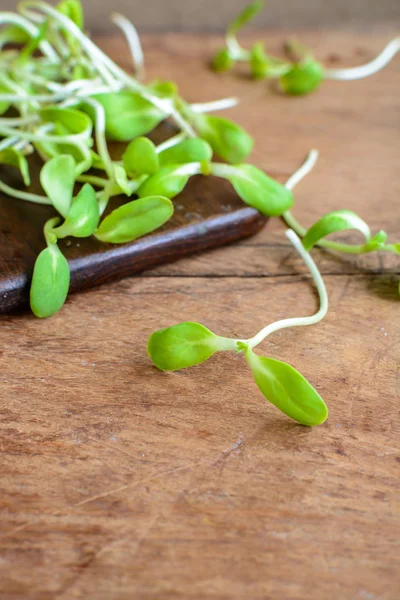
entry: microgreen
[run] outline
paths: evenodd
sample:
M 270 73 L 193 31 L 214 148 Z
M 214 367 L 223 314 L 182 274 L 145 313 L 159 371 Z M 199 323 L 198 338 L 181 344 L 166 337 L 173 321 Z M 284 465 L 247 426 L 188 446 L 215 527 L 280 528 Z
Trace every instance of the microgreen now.
M 43 167 L 40 174 L 40 178 L 41 184 L 47 195 L 58 212 L 65 218 L 68 216 L 72 200 L 75 178 L 75 162 L 71 155 L 60 155 L 48 161 Z
M 249 50 L 242 47 L 237 40 L 237 35 L 240 29 L 256 16 L 263 6 L 263 1 L 256 1 L 247 6 L 228 27 L 225 37 L 225 47 L 218 50 L 212 62 L 212 68 L 217 72 L 232 70 L 237 62 L 248 62 L 251 74 L 254 79 L 267 79 L 278 80 L 280 89 L 286 94 L 295 96 L 308 94 L 314 91 L 320 86 L 324 79 L 345 80 L 351 80 L 370 76 L 386 66 L 400 49 L 400 38 L 393 39 L 374 60 L 362 66 L 348 69 L 325 69 L 321 63 L 315 60 L 310 50 L 302 44 L 296 41 L 290 41 L 285 43 L 287 58 L 283 59 L 272 56 L 266 52 L 262 43 L 258 42 Z
M 79 238 L 88 237 L 94 233 L 98 225 L 100 217 L 97 199 L 93 187 L 89 184 L 85 184 L 81 189 L 77 196 L 73 200 L 66 219 L 62 225 L 54 229 L 57 238 L 64 238 L 68 236 L 73 236 Z
M 141 175 L 152 175 L 159 170 L 159 160 L 154 143 L 149 139 L 145 137 L 140 137 L 131 141 L 123 155 L 123 162 L 126 173 L 131 177 L 137 177 Z
M 15 149 L 14 147 L 1 149 L 0 152 L 0 165 L 5 165 L 14 167 L 18 169 L 22 175 L 23 181 L 26 187 L 30 186 L 30 181 L 29 166 L 27 161 L 25 157 L 22 152 Z
M 323 423 L 328 415 L 328 409 L 320 396 L 307 380 L 291 366 L 276 359 L 260 357 L 253 352 L 253 348 L 262 342 L 271 334 L 283 328 L 313 324 L 321 320 L 327 314 L 328 304 L 326 289 L 316 265 L 293 231 L 288 230 L 287 235 L 311 271 L 320 296 L 320 308 L 314 316 L 288 319 L 271 324 L 263 329 L 251 339 L 243 340 L 218 336 L 199 323 L 185 322 L 157 331 L 150 336 L 147 347 L 147 351 L 155 366 L 164 371 L 173 371 L 203 363 L 218 351 L 243 352 L 257 384 L 264 397 L 291 418 L 304 425 L 313 426 Z
M 169 199 L 161 196 L 153 196 L 134 200 L 116 209 L 103 220 L 94 235 L 101 241 L 113 243 L 125 243 L 136 239 L 150 232 L 166 223 L 171 217 L 174 211 L 173 206 Z
M 235 123 L 227 119 L 208 115 L 195 115 L 194 120 L 195 126 L 201 137 L 209 143 L 215 153 L 220 157 L 229 163 L 234 164 L 240 163 L 247 158 L 252 149 L 254 142 L 250 135 L 241 127 Z

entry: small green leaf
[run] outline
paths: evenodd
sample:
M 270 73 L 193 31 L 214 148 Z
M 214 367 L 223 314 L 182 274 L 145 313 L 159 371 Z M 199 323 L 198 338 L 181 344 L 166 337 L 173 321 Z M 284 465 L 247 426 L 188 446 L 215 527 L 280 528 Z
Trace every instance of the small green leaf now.
M 217 72 L 225 72 L 231 70 L 235 64 L 235 60 L 231 58 L 228 48 L 223 48 L 218 51 L 213 60 L 212 65 L 213 70 Z
M 56 132 L 60 135 L 66 135 L 70 134 L 75 135 L 85 133 L 88 138 L 91 136 L 92 130 L 92 122 L 88 115 L 81 110 L 73 108 L 64 108 L 52 106 L 40 110 L 40 117 L 45 122 L 50 122 L 56 124 Z
M 215 352 L 219 350 L 219 338 L 204 326 L 198 323 L 190 322 L 186 322 L 157 331 L 151 335 L 148 341 L 147 350 L 148 354 L 157 368 L 164 371 L 173 371 L 185 368 L 199 364 L 205 361 L 212 356 Z
M 166 149 L 159 153 L 159 161 L 161 166 L 182 164 L 196 162 L 209 162 L 212 158 L 212 148 L 206 141 L 198 138 L 184 140 L 171 147 Z
M 370 230 L 367 224 L 355 213 L 349 210 L 338 210 L 325 215 L 314 224 L 307 232 L 303 239 L 303 244 L 306 250 L 310 250 L 320 240 L 328 235 L 339 231 L 355 229 L 362 233 L 368 242 L 371 236 Z
M 165 98 L 172 98 L 178 95 L 178 88 L 175 82 L 171 81 L 161 80 L 155 80 L 147 86 L 150 91 L 160 97 Z
M 65 218 L 68 216 L 72 200 L 75 177 L 75 163 L 73 158 L 68 155 L 61 155 L 50 160 L 43 166 L 40 175 L 41 184 L 48 197 L 58 212 Z
M 228 30 L 228 34 L 235 35 L 238 31 L 255 17 L 260 11 L 263 8 L 264 2 L 263 0 L 257 0 L 253 2 L 245 8 L 241 12 L 234 20 L 230 25 Z
M 237 164 L 245 160 L 250 153 L 252 149 L 254 141 L 251 137 L 245 130 L 235 123 L 227 119 L 208 115 L 196 115 L 194 122 L 200 136 L 208 142 L 215 153 L 227 162 L 233 164 Z
M 0 164 L 11 166 L 17 168 L 21 173 L 25 186 L 29 187 L 30 183 L 30 179 L 29 168 L 28 163 L 24 155 L 19 151 L 12 148 L 6 148 L 0 151 Z
M 80 191 L 77 196 L 73 199 L 72 204 L 65 222 L 59 227 L 53 230 L 58 238 L 64 238 L 68 236 L 73 236 L 79 238 L 88 237 L 94 233 L 98 225 L 100 216 L 98 204 L 95 192 L 93 188 L 90 184 L 85 184 Z
M 289 95 L 304 95 L 312 92 L 319 87 L 324 77 L 324 70 L 322 65 L 316 61 L 312 60 L 305 60 L 293 65 L 291 69 L 280 78 L 280 83 L 284 92 Z
M 82 5 L 80 0 L 62 0 L 57 6 L 57 10 L 66 16 L 76 25 L 82 30 L 83 28 L 84 22 Z
M 236 165 L 238 166 L 216 165 L 212 167 L 212 172 L 229 180 L 238 194 L 245 203 L 257 209 L 263 214 L 267 216 L 280 216 L 293 205 L 293 196 L 290 190 L 254 166 L 249 164 Z
M 163 112 L 139 94 L 131 92 L 120 92 L 116 93 L 111 93 L 101 94 L 93 96 L 103 107 L 105 111 L 106 121 L 106 133 L 109 138 L 118 141 L 129 141 L 139 136 L 145 135 L 155 128 L 167 116 Z
M 315 426 L 324 422 L 328 416 L 328 410 L 324 401 L 312 386 L 301 374 L 288 364 L 271 358 L 258 356 L 248 347 L 245 351 L 246 359 L 251 369 L 257 385 L 266 399 L 291 418 L 304 425 Z
M 33 313 L 39 318 L 49 317 L 56 313 L 63 305 L 67 296 L 70 282 L 70 275 L 68 263 L 56 244 L 50 244 L 48 248 L 44 249 L 37 258 L 34 268 L 30 292 L 30 303 Z
M 155 174 L 147 179 L 140 187 L 137 192 L 139 197 L 154 196 L 162 196 L 170 199 L 173 198 L 183 190 L 189 178 L 189 175 L 180 175 L 181 166 L 167 166 L 162 168 Z
M 120 165 L 114 164 L 113 166 L 115 181 L 119 189 L 118 193 L 122 193 L 121 192 L 129 197 L 133 194 L 133 190 L 130 185 L 125 168 Z
M 151 175 L 155 173 L 159 170 L 159 160 L 154 143 L 148 138 L 142 136 L 131 141 L 125 151 L 122 157 L 124 166 L 126 171 L 129 176 L 134 178 L 143 175 Z
M 378 250 L 383 246 L 384 246 L 387 240 L 387 234 L 383 231 L 381 230 L 366 243 L 365 247 L 365 251 L 367 252 L 371 252 L 373 251 Z
M 116 209 L 102 221 L 95 234 L 96 238 L 102 241 L 113 243 L 122 243 L 134 240 L 160 227 L 168 221 L 174 212 L 173 205 L 170 200 L 164 197 L 154 196 L 132 201 Z

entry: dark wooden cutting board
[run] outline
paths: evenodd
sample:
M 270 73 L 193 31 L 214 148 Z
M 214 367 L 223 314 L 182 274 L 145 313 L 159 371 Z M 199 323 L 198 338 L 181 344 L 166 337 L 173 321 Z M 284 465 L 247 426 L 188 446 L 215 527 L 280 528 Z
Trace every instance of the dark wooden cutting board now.
M 153 266 L 172 261 L 196 252 L 221 246 L 253 234 L 260 230 L 267 220 L 256 211 L 244 205 L 228 182 L 212 177 L 195 176 L 191 179 L 183 192 L 174 199 L 175 212 L 172 218 L 165 226 L 134 242 L 122 245 L 112 245 L 101 242 L 92 237 L 84 239 L 72 238 L 60 241 L 60 247 L 69 262 L 71 274 L 71 293 L 140 272 Z M 37 205 L 0 194 L 0 313 L 5 313 L 28 305 L 30 281 L 35 260 L 40 251 L 45 247 L 43 228 L 45 221 L 56 214 L 52 207 Z M 0 177 L 10 185 L 22 188 L 21 180 L 14 170 L 1 167 Z M 30 160 L 32 181 L 31 191 L 41 193 L 38 176 L 41 165 L 40 159 Z M 164 123 L 156 130 L 151 138 L 158 143 L 170 136 L 173 131 L 170 125 Z M 110 211 L 127 198 L 122 200 L 114 199 L 110 203 Z M 114 146 L 113 152 L 117 157 L 122 149 Z

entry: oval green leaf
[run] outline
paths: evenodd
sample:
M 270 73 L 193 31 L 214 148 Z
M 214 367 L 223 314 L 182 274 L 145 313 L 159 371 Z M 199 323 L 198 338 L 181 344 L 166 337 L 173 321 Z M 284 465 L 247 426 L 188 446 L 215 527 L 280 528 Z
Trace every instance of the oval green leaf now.
M 212 158 L 212 148 L 206 141 L 199 138 L 194 138 L 192 139 L 188 139 L 178 143 L 171 147 L 166 149 L 159 153 L 159 161 L 161 166 L 182 164 L 196 162 L 210 161 Z
M 154 196 L 132 201 L 116 209 L 102 221 L 95 234 L 96 238 L 102 241 L 113 243 L 125 243 L 136 239 L 160 227 L 168 221 L 172 215 L 174 211 L 173 205 L 170 200 L 164 197 Z
M 56 124 L 56 133 L 60 135 L 64 135 L 73 134 L 71 135 L 85 134 L 89 138 L 91 135 L 93 126 L 90 117 L 81 110 L 73 108 L 62 108 L 52 106 L 40 110 L 40 117 L 45 122 L 50 122 Z
M 19 151 L 12 148 L 6 148 L 0 151 L 0 164 L 11 166 L 17 168 L 20 172 L 22 176 L 25 186 L 29 186 L 31 182 L 30 178 L 29 169 L 28 163 L 24 155 Z
M 101 94 L 93 96 L 103 107 L 105 111 L 106 123 L 106 133 L 109 138 L 118 141 L 129 141 L 136 137 L 144 135 L 148 133 L 156 127 L 167 116 L 163 112 L 139 94 L 128 92 L 113 93 Z
M 330 234 L 341 231 L 354 229 L 363 234 L 367 242 L 370 240 L 371 235 L 369 226 L 355 213 L 349 210 L 338 210 L 325 215 L 314 224 L 307 232 L 303 239 L 303 244 L 306 250 L 310 250 L 320 240 Z
M 134 178 L 143 175 L 151 175 L 155 173 L 159 170 L 159 160 L 154 143 L 148 137 L 140 137 L 131 141 L 122 156 L 124 167 L 128 175 Z
M 304 95 L 312 92 L 319 87 L 324 77 L 324 70 L 321 64 L 312 60 L 307 60 L 294 64 L 291 69 L 280 78 L 280 83 L 284 92 L 289 95 Z
M 267 216 L 280 216 L 293 205 L 293 196 L 290 190 L 254 166 L 249 164 L 233 166 L 220 165 L 212 165 L 212 171 L 215 175 L 229 179 L 235 190 L 245 203 L 257 209 L 263 214 Z
M 320 425 L 328 418 L 328 409 L 322 398 L 305 378 L 296 370 L 286 363 L 270 358 L 257 356 L 251 349 L 247 348 L 245 352 L 246 359 L 251 369 L 257 385 L 266 399 L 291 418 L 304 425 L 311 426 Z
M 80 191 L 77 196 L 73 199 L 72 204 L 65 222 L 59 227 L 53 230 L 58 238 L 64 238 L 68 236 L 73 236 L 79 238 L 88 237 L 94 233 L 98 225 L 100 216 L 99 212 L 99 208 L 95 192 L 93 188 L 90 184 L 85 184 Z
M 210 145 L 215 153 L 227 162 L 233 164 L 238 164 L 245 160 L 250 153 L 252 149 L 254 142 L 250 135 L 241 127 L 235 123 L 227 119 L 208 115 L 196 115 L 194 119 L 194 123 L 201 138 L 205 139 Z
M 56 244 L 50 244 L 48 248 L 44 249 L 37 258 L 34 268 L 30 292 L 30 303 L 33 313 L 38 317 L 42 318 L 49 317 L 56 313 L 63 305 L 67 296 L 70 282 L 70 273 L 68 263 Z
M 225 72 L 231 70 L 236 62 L 231 58 L 228 48 L 223 48 L 218 51 L 213 60 L 212 65 L 213 70 L 217 72 Z
M 219 349 L 218 344 L 218 337 L 201 324 L 192 322 L 185 322 L 174 326 L 159 330 L 152 334 L 148 341 L 147 350 L 148 354 L 157 368 L 164 371 L 173 371 L 200 364 L 208 359 Z
M 40 175 L 40 182 L 46 194 L 58 212 L 66 219 L 71 205 L 74 185 L 75 181 L 75 162 L 71 155 L 61 155 L 50 160 L 42 167 Z
M 183 190 L 189 178 L 189 175 L 183 175 L 179 174 L 179 167 L 175 166 L 166 166 L 161 169 L 155 174 L 147 179 L 140 187 L 137 192 L 139 197 L 156 196 L 162 196 L 170 199 L 173 198 Z

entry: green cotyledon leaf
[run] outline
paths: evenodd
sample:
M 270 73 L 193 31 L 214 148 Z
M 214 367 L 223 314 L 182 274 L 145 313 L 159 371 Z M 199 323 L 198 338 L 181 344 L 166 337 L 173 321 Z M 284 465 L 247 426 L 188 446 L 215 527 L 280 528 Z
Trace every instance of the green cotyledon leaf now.
M 137 192 L 138 196 L 142 198 L 148 196 L 163 196 L 170 199 L 173 198 L 183 190 L 190 176 L 184 173 L 184 169 L 185 165 L 175 165 L 171 166 L 166 166 L 162 168 L 156 173 L 147 179 L 140 187 Z
M 285 363 L 271 358 L 258 357 L 248 346 L 244 349 L 246 359 L 252 371 L 256 383 L 265 398 L 289 417 L 304 425 L 315 426 L 322 424 L 328 418 L 328 409 L 324 401 L 313 387 L 297 370 Z
M 209 143 L 215 153 L 227 162 L 233 164 L 237 164 L 243 162 L 251 152 L 254 142 L 253 138 L 241 127 L 235 123 L 227 119 L 208 115 L 199 114 L 194 116 L 193 121 L 196 128 L 200 136 Z
M 131 141 L 124 152 L 122 157 L 125 170 L 129 176 L 134 178 L 143 175 L 152 175 L 159 170 L 159 160 L 154 143 L 148 137 L 140 137 Z
M 362 233 L 368 243 L 371 237 L 370 227 L 355 213 L 349 210 L 336 210 L 325 215 L 310 227 L 303 239 L 303 244 L 306 249 L 309 250 L 323 238 L 330 234 L 341 231 L 354 229 Z
M 267 216 L 279 216 L 293 205 L 293 196 L 290 190 L 254 166 L 249 164 L 245 164 L 233 166 L 213 163 L 211 167 L 211 173 L 229 180 L 233 186 L 235 190 L 245 203 L 257 209 L 263 214 Z
M 158 154 L 160 166 L 173 165 L 204 161 L 209 162 L 212 158 L 212 148 L 206 141 L 198 138 L 184 140 L 178 143 L 173 146 L 162 151 Z
M 95 233 L 95 237 L 102 241 L 113 243 L 123 243 L 131 241 L 151 232 L 165 224 L 171 217 L 174 210 L 172 202 L 168 198 L 157 196 L 153 196 L 134 200 L 116 209 L 103 220 Z
M 173 371 L 189 367 L 200 364 L 212 356 L 215 352 L 219 350 L 219 337 L 214 334 L 208 329 L 199 323 L 191 322 L 186 322 L 154 332 L 150 337 L 148 341 L 147 350 L 148 354 L 157 368 L 164 371 Z
M 28 163 L 24 155 L 19 151 L 12 148 L 6 148 L 0 151 L 0 164 L 11 166 L 17 168 L 20 172 L 22 176 L 25 186 L 30 186 L 30 179 L 29 168 Z
M 73 236 L 79 238 L 87 237 L 93 234 L 98 225 L 100 216 L 99 212 L 99 208 L 95 192 L 93 188 L 90 184 L 85 184 L 77 195 L 73 200 L 65 222 L 59 227 L 53 230 L 58 238 L 64 238 L 68 236 Z
M 293 65 L 292 68 L 280 78 L 280 84 L 284 92 L 289 95 L 304 95 L 315 91 L 320 85 L 324 77 L 324 70 L 322 65 L 318 61 L 307 59 Z
M 60 155 L 50 160 L 42 167 L 40 175 L 40 182 L 48 197 L 58 212 L 66 219 L 71 205 L 75 180 L 75 162 L 71 155 Z
M 120 92 L 114 93 L 97 94 L 92 97 L 103 106 L 105 111 L 106 123 L 106 133 L 109 139 L 117 141 L 129 141 L 139 136 L 145 135 L 155 128 L 167 116 L 161 110 L 145 99 L 139 94 L 132 92 Z
M 49 317 L 56 313 L 63 305 L 67 296 L 70 282 L 70 273 L 68 263 L 56 244 L 51 244 L 39 254 L 35 263 L 30 292 L 30 305 L 35 316 L 42 318 Z

